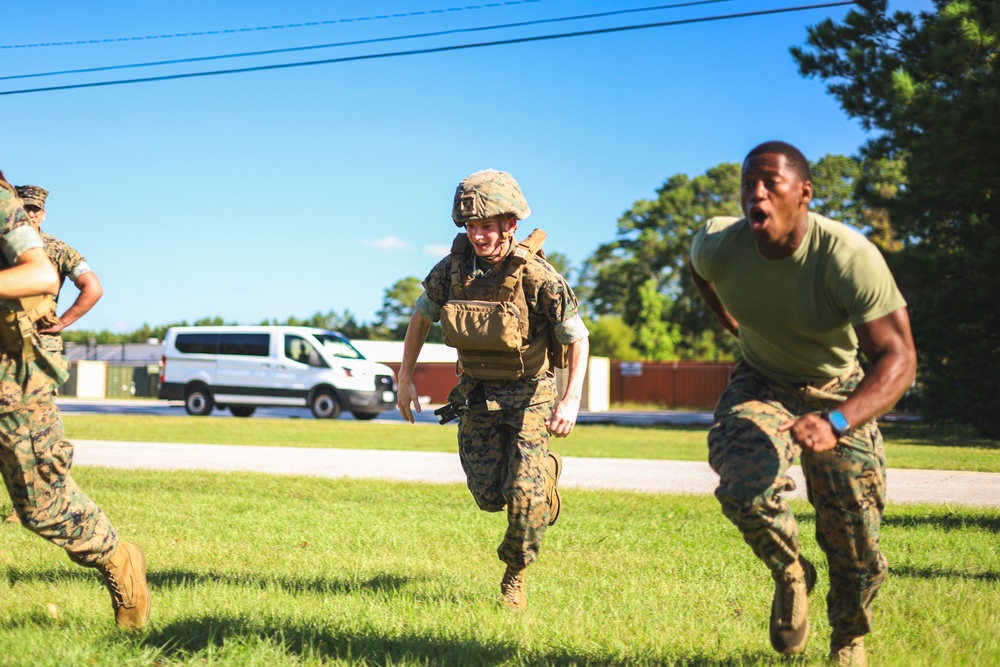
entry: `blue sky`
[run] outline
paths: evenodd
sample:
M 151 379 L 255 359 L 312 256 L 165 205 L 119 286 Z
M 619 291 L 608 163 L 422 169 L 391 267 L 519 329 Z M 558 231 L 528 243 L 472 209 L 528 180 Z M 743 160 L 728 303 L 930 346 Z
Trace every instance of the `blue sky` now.
M 105 297 L 77 328 L 120 330 L 216 315 L 241 323 L 345 309 L 370 322 L 387 287 L 405 276 L 422 277 L 445 252 L 456 230 L 449 217 L 453 188 L 467 174 L 485 168 L 507 169 L 518 179 L 534 213 L 519 227 L 522 235 L 539 226 L 550 234 L 545 249 L 565 253 L 576 266 L 615 233 L 617 219 L 635 200 L 651 197 L 666 178 L 677 173 L 696 175 L 721 162 L 738 161 L 756 143 L 774 138 L 796 143 L 811 160 L 828 153 L 855 154 L 866 137 L 858 122 L 848 119 L 820 81 L 801 78 L 787 50 L 806 39 L 806 26 L 846 15 L 846 7 L 455 51 L 199 78 L 0 96 L 0 120 L 5 131 L 0 166 L 11 181 L 50 189 L 46 230 L 81 250 L 104 284 Z M 654 6 L 667 2 L 563 0 L 375 0 L 327 2 L 92 2 L 35 0 L 6 8 L 0 56 L 5 76 L 378 38 Z M 798 0 L 731 0 L 708 5 L 485 32 L 170 66 L 0 81 L 0 92 L 45 86 L 325 59 L 746 12 L 808 4 Z M 222 34 L 128 39 L 227 30 Z M 317 26 L 238 30 L 311 22 Z M 68 285 L 61 300 L 68 304 L 77 292 Z M 88 40 L 114 40 L 95 44 L 57 45 Z

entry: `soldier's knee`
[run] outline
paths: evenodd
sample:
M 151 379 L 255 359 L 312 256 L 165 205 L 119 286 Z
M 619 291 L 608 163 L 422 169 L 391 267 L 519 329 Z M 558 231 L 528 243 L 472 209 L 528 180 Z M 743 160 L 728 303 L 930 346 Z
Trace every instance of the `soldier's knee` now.
M 479 509 L 488 512 L 498 512 L 506 509 L 506 504 L 502 498 L 498 500 L 489 500 L 476 498 L 476 502 Z
M 481 510 L 489 512 L 499 512 L 506 508 L 506 499 L 500 494 L 487 492 L 481 489 L 470 489 L 478 508 Z
M 762 493 L 760 489 L 754 489 L 741 485 L 735 486 L 720 487 L 715 494 L 720 503 L 723 514 L 736 525 L 742 527 L 752 527 L 762 523 L 771 523 L 776 515 L 785 512 L 788 506 L 779 496 L 766 490 Z

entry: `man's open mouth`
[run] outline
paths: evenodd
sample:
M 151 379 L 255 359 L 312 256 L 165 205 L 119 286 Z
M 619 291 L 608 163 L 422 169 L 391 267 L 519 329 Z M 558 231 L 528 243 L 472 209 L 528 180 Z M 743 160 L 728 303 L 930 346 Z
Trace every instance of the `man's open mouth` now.
M 755 209 L 750 212 L 749 217 L 753 227 L 758 228 L 762 227 L 766 222 L 769 217 L 767 213 L 759 209 Z

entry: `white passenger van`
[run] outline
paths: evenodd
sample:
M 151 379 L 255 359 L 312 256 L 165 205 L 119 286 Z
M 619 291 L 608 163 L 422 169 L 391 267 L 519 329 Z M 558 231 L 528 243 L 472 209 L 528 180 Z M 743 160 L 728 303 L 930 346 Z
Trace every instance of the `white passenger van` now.
M 207 415 L 216 407 L 229 409 L 234 416 L 249 417 L 257 406 L 286 406 L 309 407 L 316 418 L 338 418 L 342 410 L 348 410 L 358 419 L 372 419 L 382 412 L 396 408 L 395 375 L 390 367 L 367 360 L 342 334 L 317 328 L 290 326 L 194 326 L 169 328 L 165 336 L 158 398 L 184 401 L 184 407 L 190 415 Z

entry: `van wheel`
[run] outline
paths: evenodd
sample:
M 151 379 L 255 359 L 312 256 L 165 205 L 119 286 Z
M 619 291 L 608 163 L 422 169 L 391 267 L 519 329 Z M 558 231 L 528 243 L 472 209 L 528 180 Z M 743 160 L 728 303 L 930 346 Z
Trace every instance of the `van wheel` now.
M 328 391 L 320 391 L 313 396 L 310 406 L 313 415 L 318 419 L 336 419 L 340 416 L 341 410 L 340 402 L 334 394 Z
M 379 413 L 365 412 L 352 412 L 352 414 L 356 420 L 361 420 L 363 421 L 368 420 L 372 420 L 379 416 Z
M 204 416 L 208 415 L 212 412 L 214 405 L 214 401 L 211 394 L 207 388 L 198 386 L 188 390 L 185 397 L 185 409 L 189 415 L 198 416 Z
M 255 411 L 255 406 L 242 406 L 234 405 L 229 407 L 229 409 L 232 414 L 237 417 L 250 417 Z

